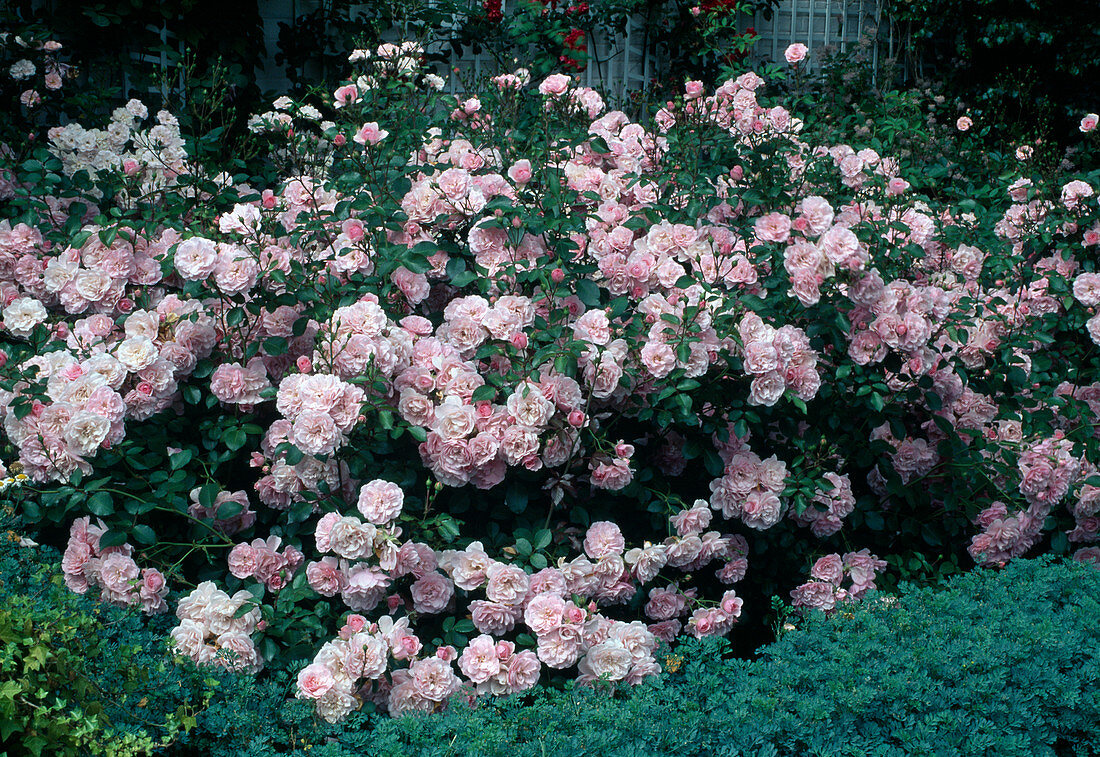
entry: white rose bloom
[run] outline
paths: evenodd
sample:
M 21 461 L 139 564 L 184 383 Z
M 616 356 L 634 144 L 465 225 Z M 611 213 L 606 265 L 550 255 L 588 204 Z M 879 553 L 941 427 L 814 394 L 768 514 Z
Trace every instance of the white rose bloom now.
M 142 102 L 136 99 L 132 99 L 125 104 L 125 109 L 132 117 L 140 119 L 144 119 L 148 117 L 148 109 Z
M 127 377 L 128 373 L 125 367 L 114 357 L 106 353 L 99 353 L 85 360 L 81 365 L 86 374 L 96 374 L 101 375 L 112 389 L 119 390 Z
M 200 237 L 192 237 L 180 243 L 177 247 L 174 257 L 174 264 L 180 276 L 190 280 L 202 280 L 207 278 L 213 271 L 217 263 L 217 247 L 213 241 Z
M 76 262 L 64 261 L 59 258 L 54 258 L 49 261 L 43 273 L 44 286 L 47 292 L 57 293 L 70 281 L 74 279 L 79 270 L 79 266 Z
M 204 644 L 206 633 L 205 628 L 194 620 L 186 618 L 181 620 L 181 623 L 170 632 L 171 643 L 181 654 L 197 659 Z
M 631 653 L 621 641 L 613 639 L 609 639 L 592 647 L 583 660 L 579 664 L 579 671 L 584 675 L 590 676 L 594 679 L 599 679 L 605 676 L 607 680 L 613 681 L 622 680 L 628 674 L 633 658 Z
M 122 365 L 128 370 L 135 373 L 152 365 L 158 355 L 158 351 L 155 345 L 149 338 L 142 336 L 128 338 L 116 348 L 115 356 Z
M 98 270 L 81 270 L 75 276 L 74 283 L 76 292 L 84 299 L 90 302 L 99 302 L 106 296 L 111 285 L 112 281 L 108 275 Z
M 160 325 L 159 313 L 142 310 L 136 310 L 129 315 L 124 324 L 124 329 L 127 337 L 143 336 L 152 340 L 157 338 Z
M 329 723 L 335 723 L 340 721 L 359 706 L 359 700 L 346 691 L 336 685 L 316 701 L 317 713 Z
M 507 400 L 507 408 L 518 424 L 536 428 L 544 426 L 550 419 L 555 409 L 554 404 L 547 399 L 536 385 L 527 382 L 518 388 Z
M 61 401 L 77 406 L 83 406 L 95 390 L 102 386 L 106 385 L 106 379 L 99 373 L 89 373 L 71 381 L 60 375 L 52 376 L 48 384 L 48 392 L 55 401 Z
M 64 438 L 71 451 L 82 456 L 92 455 L 106 438 L 111 428 L 111 422 L 104 417 L 88 411 L 81 410 L 76 413 L 65 427 Z
M 444 440 L 463 439 L 473 431 L 475 426 L 475 413 L 472 406 L 462 404 L 461 400 L 455 397 L 447 397 L 442 405 L 436 409 L 435 424 L 433 428 Z
M 365 524 L 354 518 L 344 517 L 335 523 L 330 533 L 330 551 L 344 558 L 353 560 L 365 557 L 371 553 L 376 532 L 375 527 L 371 524 Z
M 47 312 L 44 306 L 37 299 L 29 297 L 23 297 L 15 300 L 7 307 L 2 312 L 4 323 L 7 329 L 17 336 L 25 337 L 29 336 L 35 327 L 45 321 L 47 317 Z
M 33 76 L 36 72 L 36 66 L 29 60 L 25 59 L 21 59 L 11 66 L 9 70 L 10 76 L 16 80 L 24 80 Z

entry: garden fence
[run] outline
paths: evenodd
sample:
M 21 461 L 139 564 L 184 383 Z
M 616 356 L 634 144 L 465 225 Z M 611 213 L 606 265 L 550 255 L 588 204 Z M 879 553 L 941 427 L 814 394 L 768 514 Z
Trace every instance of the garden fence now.
M 780 60 L 787 46 L 796 42 L 804 43 L 813 51 L 829 48 L 844 50 L 867 34 L 876 40 L 871 49 L 873 69 L 878 71 L 880 55 L 892 59 L 899 51 L 892 25 L 883 21 L 883 0 L 780 0 L 768 13 L 760 12 L 737 19 L 739 30 L 754 29 L 760 38 L 749 59 L 757 65 Z M 597 30 L 588 35 L 588 67 L 576 76 L 584 85 L 598 87 L 614 100 L 624 99 L 628 92 L 644 89 L 665 70 L 663 57 L 648 33 L 642 16 L 630 17 L 621 32 Z M 263 90 L 285 92 L 290 83 L 282 67 L 276 61 L 280 24 L 293 25 L 297 19 L 318 9 L 326 0 L 263 0 L 258 6 L 264 33 L 266 52 L 263 69 L 257 72 L 257 84 Z M 497 66 L 486 53 L 476 54 L 468 51 L 460 56 L 450 51 L 448 91 L 455 94 L 464 90 L 464 83 L 485 73 L 497 73 Z M 164 55 L 142 55 L 134 53 L 135 62 L 158 65 L 167 70 L 169 63 Z M 159 29 L 149 29 L 174 47 L 175 36 L 169 24 Z M 506 13 L 518 0 L 502 0 L 502 12 Z M 389 36 L 396 41 L 403 37 L 402 29 L 394 29 Z M 51 0 L 39 0 L 40 7 L 51 8 Z M 123 86 L 131 87 L 123 66 Z M 349 14 L 356 14 L 360 8 L 354 4 L 349 7 Z M 806 65 L 817 65 L 812 55 Z M 159 89 L 169 86 L 166 76 Z

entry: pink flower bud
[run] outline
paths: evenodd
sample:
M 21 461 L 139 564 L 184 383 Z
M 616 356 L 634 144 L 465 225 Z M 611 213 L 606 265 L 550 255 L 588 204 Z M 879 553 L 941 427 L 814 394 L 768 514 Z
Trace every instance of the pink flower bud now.
M 338 147 L 342 147 L 347 143 L 347 139 L 345 135 L 341 133 L 339 133 L 334 136 L 333 140 L 333 144 Z
M 568 423 L 575 428 L 581 428 L 585 423 L 586 418 L 584 413 L 578 409 L 570 412 L 568 419 Z
M 528 344 L 528 336 L 523 332 L 516 332 L 511 336 L 510 341 L 512 345 L 518 349 L 525 349 Z
M 635 450 L 634 446 L 623 442 L 618 442 L 615 447 L 615 453 L 618 457 L 629 458 L 633 455 Z
M 310 373 L 312 369 L 311 359 L 307 356 L 303 355 L 296 359 L 296 366 L 301 373 Z
M 551 278 L 554 283 L 559 283 L 563 282 L 565 278 L 565 274 L 563 270 L 559 267 L 552 270 L 551 274 Z

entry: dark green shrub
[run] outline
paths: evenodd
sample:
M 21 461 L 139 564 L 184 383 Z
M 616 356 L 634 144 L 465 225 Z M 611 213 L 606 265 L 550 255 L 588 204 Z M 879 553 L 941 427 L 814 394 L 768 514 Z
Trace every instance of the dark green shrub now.
M 455 708 L 444 716 L 375 721 L 361 714 L 338 729 L 313 729 L 305 709 L 296 705 L 279 713 L 262 737 L 234 748 L 220 738 L 198 744 L 223 754 L 273 754 L 291 741 L 313 745 L 297 754 L 338 755 L 362 752 L 389 755 L 836 755 L 981 754 L 1014 755 L 1095 754 L 1100 746 L 1100 571 L 1079 564 L 1020 560 L 1002 571 L 975 571 L 952 580 L 945 589 L 906 589 L 899 598 L 871 600 L 830 617 L 810 617 L 751 661 L 732 659 L 728 642 L 711 640 L 682 646 L 664 662 L 671 671 L 656 685 L 641 687 L 620 698 L 582 689 L 543 690 L 526 702 L 514 698 Z M 200 723 L 227 722 L 215 701 Z
M 1100 573 L 1089 566 L 1043 560 L 1014 562 L 1001 571 L 979 570 L 954 578 L 943 588 L 905 588 L 899 597 L 875 597 L 830 616 L 809 616 L 752 660 L 736 659 L 727 640 L 685 643 L 662 659 L 668 672 L 656 683 L 620 693 L 578 688 L 540 689 L 535 695 L 457 705 L 444 715 L 391 720 L 364 709 L 337 727 L 316 720 L 309 704 L 291 699 L 293 673 L 289 670 L 266 671 L 258 680 L 194 667 L 166 655 L 164 618 L 152 619 L 70 593 L 61 582 L 53 549 L 20 547 L 9 530 L 0 551 L 0 747 L 39 754 L 309 755 L 313 757 L 365 753 L 376 755 L 906 755 L 910 754 L 1085 755 L 1100 751 Z
M 950 582 L 947 589 L 910 589 L 897 599 L 872 600 L 829 618 L 813 617 L 765 649 L 759 661 L 721 661 L 731 650 L 723 641 L 687 645 L 676 651 L 684 660 L 681 670 L 618 701 L 596 692 L 544 692 L 528 707 L 509 703 L 455 711 L 443 718 L 399 720 L 381 724 L 371 737 L 374 753 L 501 755 L 710 755 L 1095 754 L 1100 747 L 1100 653 L 1100 573 L 1083 565 L 1017 562 L 1001 572 L 975 571 Z

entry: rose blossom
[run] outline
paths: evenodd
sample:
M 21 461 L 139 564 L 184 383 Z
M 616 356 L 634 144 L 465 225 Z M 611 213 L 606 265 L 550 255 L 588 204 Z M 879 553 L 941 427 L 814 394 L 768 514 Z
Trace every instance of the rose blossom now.
M 412 584 L 410 591 L 412 596 L 415 611 L 424 614 L 439 614 L 445 610 L 454 594 L 454 583 L 448 578 L 435 571 L 426 573 Z
M 377 525 L 383 525 L 396 519 L 402 510 L 404 495 L 400 487 L 392 482 L 376 479 L 364 485 L 360 492 L 357 506 L 359 510 L 368 521 Z
M 794 65 L 805 59 L 808 49 L 806 45 L 801 43 L 795 43 L 788 46 L 784 53 L 785 60 L 790 64 Z
M 483 634 L 471 640 L 459 658 L 458 662 L 459 668 L 465 676 L 475 683 L 484 683 L 499 673 L 501 667 L 496 648 L 496 642 L 491 636 Z
M 335 680 L 330 669 L 325 665 L 318 663 L 313 663 L 300 671 L 297 681 L 298 690 L 296 695 L 300 698 L 319 699 L 335 685 Z

